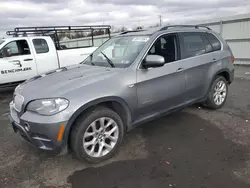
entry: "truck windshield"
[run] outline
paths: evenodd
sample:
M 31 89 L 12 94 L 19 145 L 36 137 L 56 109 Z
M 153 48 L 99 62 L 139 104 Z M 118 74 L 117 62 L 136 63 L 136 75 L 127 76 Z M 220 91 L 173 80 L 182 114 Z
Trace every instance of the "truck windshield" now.
M 149 36 L 122 36 L 118 37 L 112 38 L 101 46 L 83 62 L 82 61 L 83 64 L 99 66 L 114 67 L 125 68 L 131 65 L 139 54 L 149 39 Z
M 0 45 L 5 41 L 0 39 Z

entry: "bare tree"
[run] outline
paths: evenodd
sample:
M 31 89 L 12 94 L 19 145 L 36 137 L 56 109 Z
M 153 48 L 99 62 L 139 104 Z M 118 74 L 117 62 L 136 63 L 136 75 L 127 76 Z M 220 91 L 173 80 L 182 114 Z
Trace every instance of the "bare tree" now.
M 124 32 L 128 30 L 125 26 L 122 26 L 120 30 L 122 32 Z

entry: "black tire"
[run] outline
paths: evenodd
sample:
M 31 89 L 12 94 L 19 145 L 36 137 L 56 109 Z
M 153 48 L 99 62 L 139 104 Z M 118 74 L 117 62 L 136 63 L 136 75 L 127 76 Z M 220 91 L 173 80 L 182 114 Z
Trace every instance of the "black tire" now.
M 207 100 L 206 98 L 205 106 L 211 109 L 217 109 L 221 108 L 224 104 L 227 98 L 228 94 L 228 83 L 224 77 L 222 76 L 218 76 L 214 79 L 213 83 L 212 83 L 208 93 Z M 216 84 L 221 81 L 223 81 L 225 83 L 226 87 L 226 95 L 224 101 L 219 105 L 216 104 L 213 97 Z
M 98 163 L 106 160 L 110 158 L 116 153 L 120 146 L 122 142 L 124 134 L 124 126 L 123 122 L 118 114 L 112 110 L 106 107 L 98 106 L 100 107 L 93 108 L 89 110 L 80 117 L 76 123 L 71 133 L 71 147 L 78 159 L 92 163 Z M 101 118 L 102 117 L 108 117 L 113 119 L 116 123 L 118 125 L 119 133 L 118 139 L 116 144 L 112 150 L 106 155 L 102 157 L 92 157 L 86 153 L 85 149 L 83 147 L 83 136 L 86 130 L 91 123 L 97 119 Z

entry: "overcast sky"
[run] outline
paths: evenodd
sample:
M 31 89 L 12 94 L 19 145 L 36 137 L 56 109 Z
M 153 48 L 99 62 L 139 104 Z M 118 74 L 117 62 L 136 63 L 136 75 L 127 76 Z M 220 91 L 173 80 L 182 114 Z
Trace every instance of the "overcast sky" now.
M 193 20 L 204 20 L 212 18 L 228 16 L 238 14 L 242 14 L 250 12 L 250 0 L 0 0 L 0 36 L 5 31 L 13 28 L 19 26 L 72 25 L 107 24 L 113 25 L 119 27 L 123 26 L 130 27 L 134 27 L 140 24 L 146 26 L 153 25 L 160 22 L 159 21 L 158 15 L 162 14 L 164 23 L 178 23 Z

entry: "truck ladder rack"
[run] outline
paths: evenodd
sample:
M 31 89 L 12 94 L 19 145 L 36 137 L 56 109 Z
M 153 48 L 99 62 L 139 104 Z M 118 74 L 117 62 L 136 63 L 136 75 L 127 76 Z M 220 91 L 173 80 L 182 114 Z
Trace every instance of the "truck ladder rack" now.
M 17 27 L 13 30 L 11 31 L 7 31 L 6 34 L 10 36 L 17 37 L 21 35 L 22 36 L 27 36 L 31 35 L 40 36 L 40 35 L 45 36 L 50 36 L 53 40 L 55 44 L 57 49 L 60 49 L 60 44 L 58 34 L 59 34 L 72 31 L 73 32 L 89 32 L 91 33 L 92 41 L 92 45 L 94 41 L 94 31 L 97 30 L 106 30 L 109 37 L 110 39 L 110 32 L 111 26 L 109 25 L 90 25 L 88 26 L 50 26 L 30 27 Z
M 45 34 L 51 32 L 55 32 L 60 33 L 68 31 L 79 31 L 77 32 L 84 31 L 90 31 L 104 29 L 110 30 L 111 28 L 111 26 L 109 25 L 92 25 L 90 26 L 53 26 L 35 27 L 17 27 L 12 31 L 7 31 L 6 33 L 7 35 L 22 34 Z

